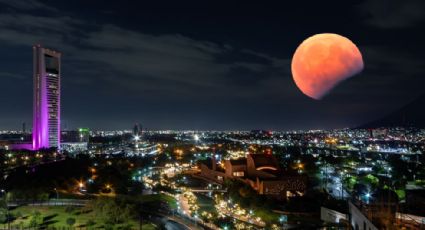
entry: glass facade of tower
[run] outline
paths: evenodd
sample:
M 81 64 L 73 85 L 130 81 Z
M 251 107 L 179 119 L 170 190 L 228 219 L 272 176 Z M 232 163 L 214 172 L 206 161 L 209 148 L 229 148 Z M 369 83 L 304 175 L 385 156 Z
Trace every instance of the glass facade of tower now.
M 60 73 L 61 53 L 56 51 L 44 48 L 39 45 L 33 47 L 34 81 L 33 124 L 33 149 L 37 150 L 41 148 L 60 147 L 60 80 L 61 76 Z

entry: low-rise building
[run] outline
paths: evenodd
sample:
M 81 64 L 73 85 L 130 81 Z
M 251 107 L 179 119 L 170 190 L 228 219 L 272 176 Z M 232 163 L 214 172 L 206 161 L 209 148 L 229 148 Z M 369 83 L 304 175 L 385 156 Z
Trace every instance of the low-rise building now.
M 200 164 L 201 171 L 200 175 L 205 178 L 221 184 L 225 179 L 237 179 L 249 185 L 260 194 L 269 195 L 281 199 L 292 196 L 302 195 L 306 189 L 307 177 L 300 175 L 285 175 L 280 168 L 276 159 L 272 154 L 250 154 L 245 158 L 225 160 L 223 164 L 217 164 L 214 157 L 210 158 Z

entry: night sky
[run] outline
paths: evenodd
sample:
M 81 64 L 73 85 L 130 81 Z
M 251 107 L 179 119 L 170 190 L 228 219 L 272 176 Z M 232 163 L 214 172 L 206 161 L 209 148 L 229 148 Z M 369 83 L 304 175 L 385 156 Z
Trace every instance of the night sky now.
M 366 1 L 275 1 L 260 1 L 256 4 L 249 4 L 245 1 L 198 1 L 194 2 L 170 1 L 153 5 L 152 1 L 99 1 L 77 0 L 68 1 L 0 0 L 0 51 L 2 55 L 0 66 L 0 129 L 19 129 L 24 121 L 30 128 L 32 117 L 32 45 L 37 43 L 62 52 L 62 128 L 86 127 L 103 130 L 130 129 L 136 121 L 149 129 L 195 129 L 210 130 L 261 129 L 282 130 L 354 127 L 381 117 L 403 106 L 424 93 L 425 81 L 425 1 L 370 0 Z M 290 72 L 292 55 L 299 44 L 309 36 L 324 32 L 341 34 L 354 42 L 362 53 L 365 67 L 362 73 L 344 82 L 319 101 L 307 97 L 296 87 Z

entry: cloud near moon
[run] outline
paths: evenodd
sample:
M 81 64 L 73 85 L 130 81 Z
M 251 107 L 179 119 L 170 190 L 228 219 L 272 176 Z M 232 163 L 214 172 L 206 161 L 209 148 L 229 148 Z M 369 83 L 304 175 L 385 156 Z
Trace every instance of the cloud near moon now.
M 308 38 L 301 43 L 293 56 L 291 67 L 293 78 L 297 86 L 303 93 L 312 98 L 319 100 L 341 82 L 353 76 L 362 71 L 364 66 L 362 56 L 355 44 L 345 37 L 336 34 L 326 33 L 321 34 L 317 34 Z

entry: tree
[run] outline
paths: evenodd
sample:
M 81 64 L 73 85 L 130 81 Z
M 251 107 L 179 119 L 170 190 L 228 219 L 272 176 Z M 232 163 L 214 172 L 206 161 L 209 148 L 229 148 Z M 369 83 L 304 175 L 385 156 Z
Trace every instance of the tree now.
M 6 222 L 8 217 L 8 213 L 7 206 L 5 200 L 0 200 L 0 223 L 2 223 Z
M 7 209 L 2 207 L 0 207 L 0 223 L 4 223 L 6 222 L 8 217 L 7 214 Z
M 36 228 L 41 222 L 41 213 L 38 211 L 34 211 L 32 217 L 30 221 L 30 227 L 32 227 Z
M 41 222 L 41 213 L 38 211 L 34 211 L 31 219 L 30 220 L 29 224 L 30 228 L 37 228 L 38 226 Z
M 98 218 L 102 219 L 104 222 L 112 225 L 127 222 L 133 217 L 133 213 L 135 213 L 135 207 L 127 201 L 123 199 L 117 199 L 105 198 L 101 197 L 93 201 L 91 205 L 96 216 Z
M 75 218 L 69 217 L 71 218 L 67 218 L 66 221 L 66 222 L 71 228 L 76 222 Z
M 366 176 L 362 178 L 363 183 L 369 185 L 373 188 L 377 188 L 379 184 L 379 179 L 375 176 L 371 175 L 373 174 L 370 174 L 366 175 Z

